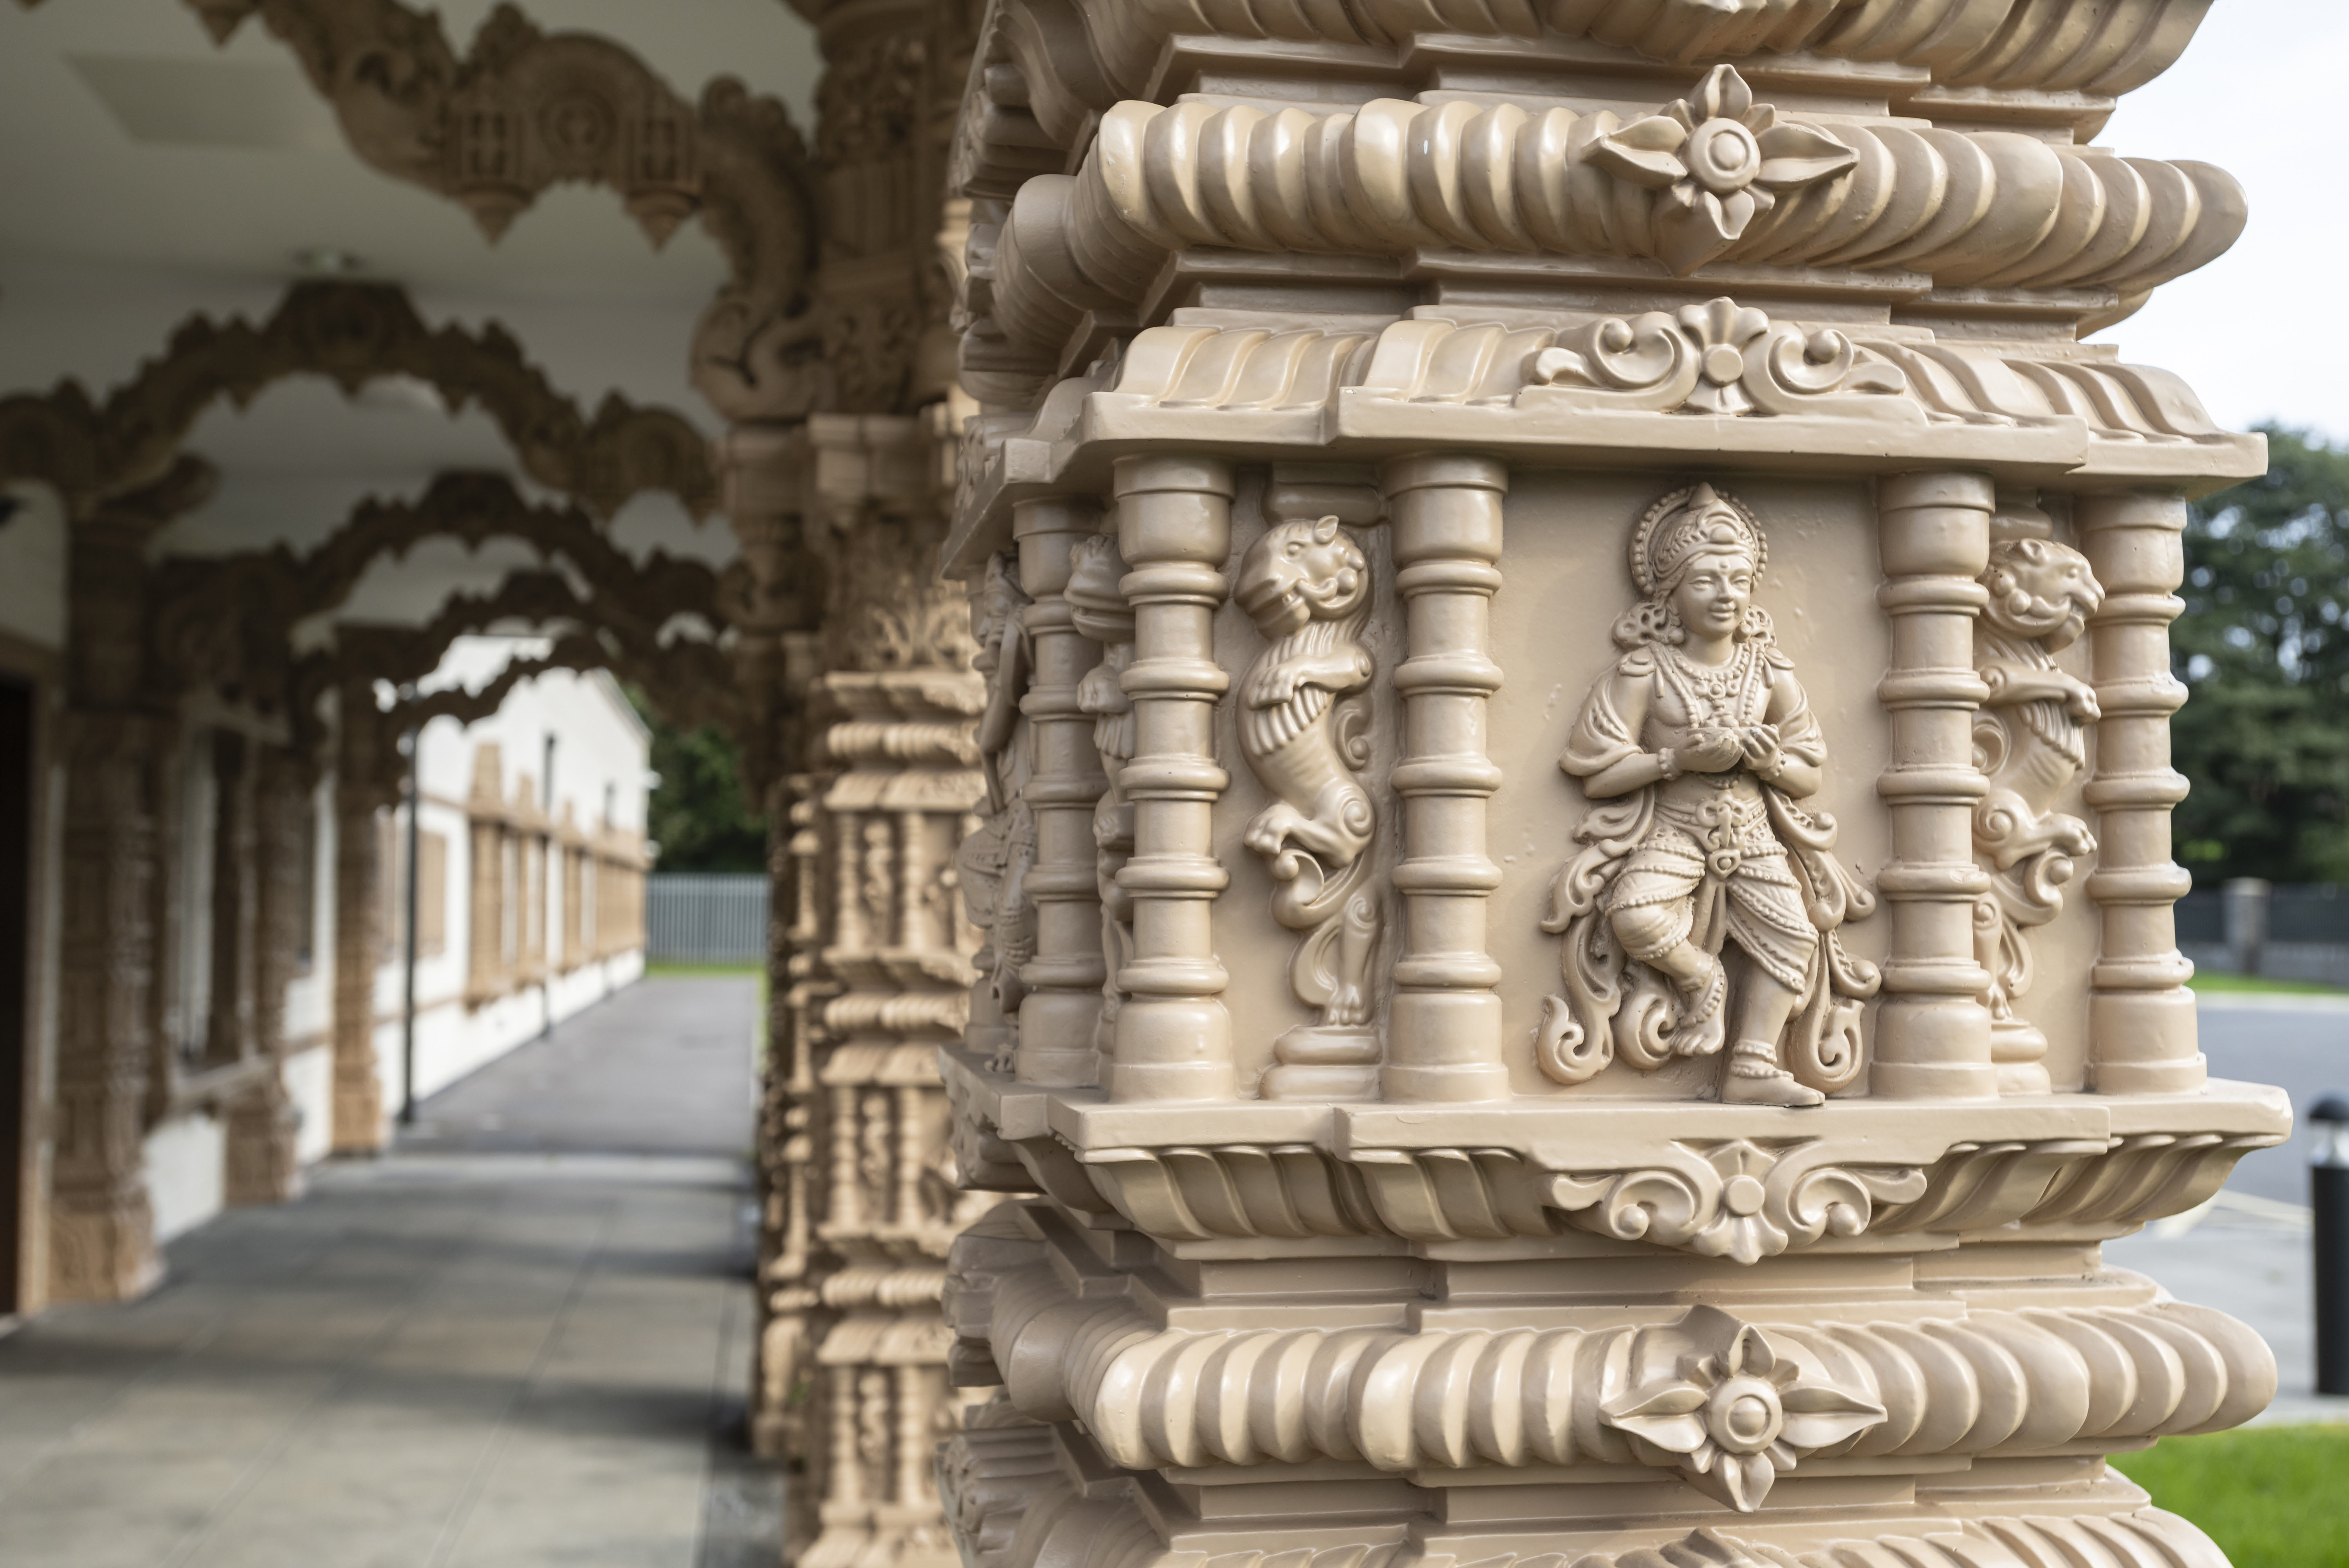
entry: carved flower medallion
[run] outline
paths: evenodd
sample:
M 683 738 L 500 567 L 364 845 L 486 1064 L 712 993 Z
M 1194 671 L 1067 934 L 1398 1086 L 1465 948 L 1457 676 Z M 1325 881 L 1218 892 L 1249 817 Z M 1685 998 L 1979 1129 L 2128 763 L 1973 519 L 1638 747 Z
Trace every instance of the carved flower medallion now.
M 1592 161 L 1622 180 L 1665 193 L 1653 216 L 1661 258 L 1682 275 L 1721 254 L 1743 236 L 1754 218 L 1773 209 L 1778 196 L 1842 174 L 1857 165 L 1857 154 L 1824 130 L 1810 126 L 1778 123 L 1774 107 L 1754 105 L 1751 89 L 1733 67 L 1723 64 L 1710 70 L 1692 95 L 1600 138 L 1591 151 Z
M 1669 1328 L 1644 1332 L 1633 1364 L 1665 1362 L 1670 1367 L 1601 1407 L 1604 1423 L 1628 1434 L 1646 1462 L 1675 1464 L 1699 1488 L 1742 1512 L 1757 1510 L 1780 1471 L 1793 1470 L 1802 1457 L 1857 1435 L 1887 1418 L 1883 1405 L 1806 1376 L 1799 1363 L 1779 1355 L 1761 1331 L 1713 1307 L 1698 1307 Z

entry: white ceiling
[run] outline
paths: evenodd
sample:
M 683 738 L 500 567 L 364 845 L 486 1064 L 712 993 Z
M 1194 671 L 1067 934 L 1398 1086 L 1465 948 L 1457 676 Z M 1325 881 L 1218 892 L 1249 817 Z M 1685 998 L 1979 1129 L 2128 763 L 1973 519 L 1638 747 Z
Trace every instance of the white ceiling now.
M 712 432 L 719 426 L 685 379 L 692 322 L 724 276 L 722 258 L 697 224 L 683 227 L 657 252 L 607 191 L 573 186 L 550 191 L 492 246 L 456 203 L 381 175 L 352 156 L 289 54 L 256 19 L 217 49 L 183 0 L 49 0 L 28 12 L 0 0 L 0 392 L 44 390 L 70 375 L 97 395 L 129 378 L 191 313 L 264 318 L 315 250 L 356 255 L 366 275 L 401 283 L 429 323 L 502 324 L 560 388 L 591 410 L 607 390 L 675 409 Z M 199 422 L 190 445 L 222 471 L 215 499 L 157 542 L 167 552 L 201 554 L 313 543 L 338 525 L 363 495 L 410 496 L 444 468 L 515 469 L 493 426 L 476 410 L 453 418 L 393 394 L 349 402 L 326 382 L 305 379 L 273 387 L 244 411 L 216 407 Z M 818 65 L 812 29 L 779 0 L 530 0 L 525 10 L 543 29 L 597 31 L 623 41 L 688 99 L 721 73 L 782 99 L 805 131 Z M 530 553 L 510 545 L 470 555 L 452 545 L 373 573 L 344 613 L 349 619 L 422 620 L 449 592 L 483 589 Z M 641 497 L 614 521 L 614 536 L 638 556 L 657 546 L 720 565 L 733 551 L 722 520 L 696 524 L 668 497 Z M 494 0 L 443 0 L 439 10 L 461 51 Z

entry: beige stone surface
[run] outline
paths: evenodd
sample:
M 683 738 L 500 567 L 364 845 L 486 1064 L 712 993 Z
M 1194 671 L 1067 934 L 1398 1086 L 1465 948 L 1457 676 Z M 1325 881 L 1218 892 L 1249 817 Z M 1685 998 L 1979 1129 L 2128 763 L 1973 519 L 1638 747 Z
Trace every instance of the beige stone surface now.
M 2168 647 L 2185 499 L 2261 471 L 2261 441 L 2215 429 L 2181 382 L 2077 339 L 2227 247 L 2243 213 L 2226 174 L 2094 148 L 2112 99 L 2176 58 L 2199 11 L 2111 13 L 2067 32 L 2018 4 L 1371 6 L 1330 13 L 1006 2 L 992 10 L 955 153 L 970 214 L 962 381 L 986 409 L 968 436 L 947 568 L 994 595 L 1050 596 L 1015 518 L 1097 508 L 1118 562 L 1069 590 L 1104 648 L 1084 685 L 1111 780 L 1097 878 L 1131 908 L 1084 1069 L 1067 1012 L 1011 1006 L 945 1055 L 964 1180 L 1025 1198 L 963 1234 L 947 1285 L 957 1381 L 1002 1390 L 944 1460 L 958 1541 L 975 1564 L 1526 1562 L 1591 1564 L 2218 1563 L 2214 1548 L 2103 1464 L 2107 1452 L 2251 1419 L 2275 1393 L 2274 1360 L 2251 1329 L 2102 1263 L 2100 1245 L 2199 1202 L 2289 1123 L 2277 1092 L 2206 1078 L 2173 934 Z M 1066 756 L 1024 774 L 1031 811 L 1101 787 Z M 1031 919 L 1040 971 L 1092 952 L 1091 932 Z

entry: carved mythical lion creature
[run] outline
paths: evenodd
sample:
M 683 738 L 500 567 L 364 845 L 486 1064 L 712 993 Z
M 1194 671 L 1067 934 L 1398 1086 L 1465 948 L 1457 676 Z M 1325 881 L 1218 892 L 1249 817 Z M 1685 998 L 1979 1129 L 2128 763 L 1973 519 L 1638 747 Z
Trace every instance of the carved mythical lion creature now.
M 1972 731 L 1976 763 L 1989 777 L 1990 788 L 1973 814 L 1973 846 L 1998 875 L 1975 908 L 1976 955 L 1993 979 L 1984 1000 L 1992 1012 L 2002 1086 L 2012 1092 L 2045 1092 L 2050 1081 L 2039 1062 L 2046 1043 L 2038 1031 L 2013 1015 L 2013 1003 L 2031 984 L 2033 963 L 2024 930 L 2045 924 L 2058 913 L 2077 858 L 2093 852 L 2096 842 L 2085 822 L 2054 808 L 2085 763 L 2085 728 L 2101 716 L 2093 689 L 2055 666 L 2052 654 L 2075 641 L 2105 597 L 2085 556 L 2069 546 L 2036 537 L 1995 543 L 1981 581 L 1990 595 L 1976 630 L 1975 666 L 1990 691 Z
M 1253 818 L 1244 836 L 1248 847 L 1276 863 L 1275 877 L 1290 881 L 1298 873 L 1277 863 L 1299 845 L 1333 870 L 1352 864 L 1369 840 L 1374 817 L 1369 798 L 1351 770 L 1363 763 L 1358 734 L 1340 734 L 1337 699 L 1367 685 L 1373 669 L 1371 656 L 1359 640 L 1369 606 L 1371 582 L 1366 557 L 1334 516 L 1278 524 L 1255 543 L 1244 557 L 1234 597 L 1272 644 L 1250 666 L 1241 690 L 1240 736 L 1245 753 L 1255 773 L 1279 799 Z
M 1286 928 L 1307 932 L 1289 970 L 1299 999 L 1323 1011 L 1313 1043 L 1283 1039 L 1280 1065 L 1267 1075 L 1267 1094 L 1279 1094 L 1285 1069 L 1306 1067 L 1323 1093 L 1367 1092 L 1377 1063 L 1367 979 L 1379 921 L 1365 855 L 1376 825 L 1375 810 L 1354 772 L 1368 763 L 1364 707 L 1344 700 L 1371 683 L 1375 663 L 1361 639 L 1372 599 L 1368 557 L 1335 516 L 1278 523 L 1251 545 L 1242 560 L 1234 597 L 1270 643 L 1250 667 L 1240 686 L 1239 738 L 1248 765 L 1276 799 L 1251 820 L 1243 837 L 1248 847 L 1267 860 L 1276 883 L 1273 914 Z M 1350 1085 L 1336 1088 L 1312 1068 L 1338 1069 Z

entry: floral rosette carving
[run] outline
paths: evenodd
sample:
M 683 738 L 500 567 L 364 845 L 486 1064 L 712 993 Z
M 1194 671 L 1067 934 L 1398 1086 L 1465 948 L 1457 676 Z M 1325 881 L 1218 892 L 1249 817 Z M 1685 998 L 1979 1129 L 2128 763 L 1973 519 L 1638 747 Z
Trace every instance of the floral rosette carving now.
M 1631 1349 L 1633 1366 L 1645 1376 L 1632 1389 L 1600 1407 L 1604 1423 L 1629 1435 L 1643 1461 L 1676 1465 L 1694 1486 L 1744 1513 L 1757 1511 L 1779 1473 L 1795 1469 L 1800 1459 L 1856 1436 L 1888 1418 L 1885 1406 L 1816 1377 L 1800 1363 L 1781 1354 L 1759 1329 L 1712 1306 L 1699 1306 L 1670 1326 L 1642 1331 Z
M 1630 183 L 1662 192 L 1653 220 L 1662 260 L 1683 274 L 1723 253 L 1744 234 L 1753 219 L 1774 209 L 1779 196 L 1846 173 L 1858 161 L 1857 152 L 1817 127 L 1778 122 L 1775 108 L 1754 105 L 1751 89 L 1735 69 L 1723 64 L 1710 70 L 1692 95 L 1600 138 L 1591 152 L 1591 161 Z

